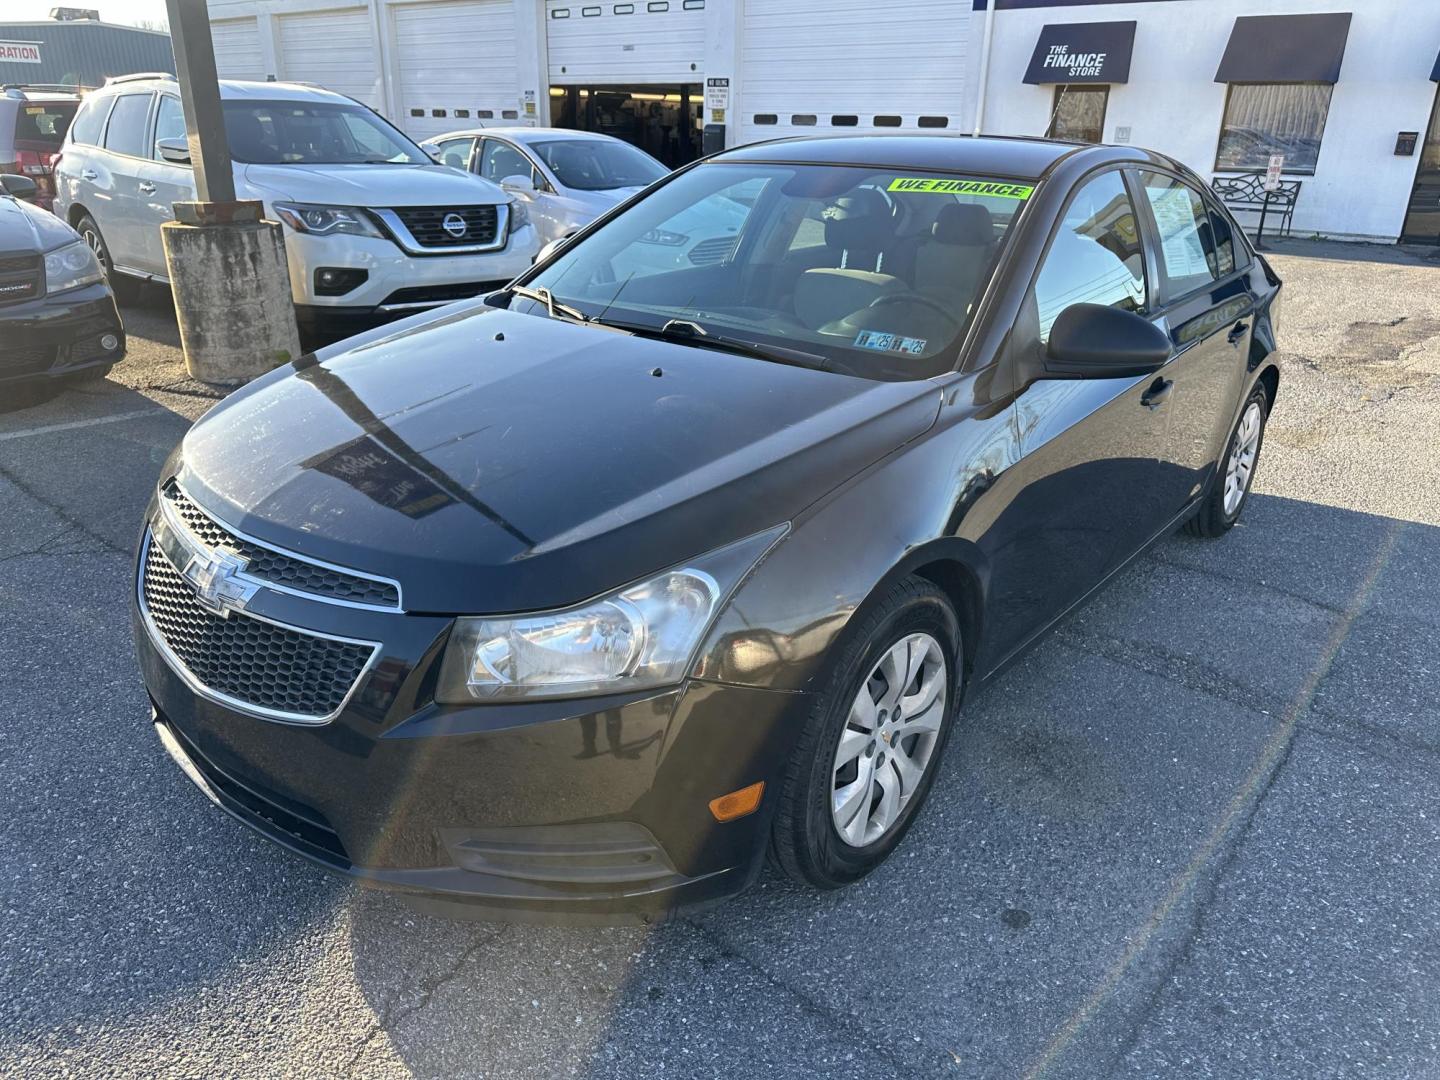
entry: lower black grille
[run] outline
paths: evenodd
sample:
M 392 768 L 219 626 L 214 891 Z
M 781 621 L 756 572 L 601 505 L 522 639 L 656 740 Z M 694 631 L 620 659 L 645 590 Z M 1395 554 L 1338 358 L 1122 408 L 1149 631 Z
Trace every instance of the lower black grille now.
M 420 286 L 408 287 L 397 290 L 386 297 L 381 306 L 421 303 L 446 303 L 478 296 L 495 290 L 504 285 L 505 281 L 489 281 L 433 286 Z
M 51 369 L 54 363 L 55 351 L 52 347 L 25 347 L 14 349 L 0 347 L 0 380 L 8 378 L 42 373 Z
M 302 720 L 321 721 L 337 713 L 371 660 L 375 646 L 326 638 L 236 614 L 225 619 L 200 606 L 191 587 L 147 536 L 141 593 L 147 615 L 167 649 L 202 687 L 239 703 L 269 713 Z
M 0 305 L 21 302 L 35 298 L 43 294 L 44 288 L 43 257 L 39 255 L 0 255 Z
M 326 598 L 383 607 L 399 608 L 398 588 L 392 584 L 328 568 L 251 543 L 233 534 L 213 519 L 190 500 L 172 479 L 162 490 L 162 495 L 193 534 L 209 548 L 225 548 L 247 559 L 246 572 L 253 577 L 298 591 Z
M 397 207 L 392 210 L 421 247 L 440 248 L 492 244 L 497 238 L 498 208 L 493 205 L 452 207 Z
M 210 762 L 181 731 L 164 719 L 159 719 L 189 761 L 228 807 L 271 836 L 316 858 L 342 869 L 348 869 L 350 865 L 348 854 L 338 835 L 325 817 L 313 808 L 298 806 L 290 800 L 258 791 L 255 787 L 237 780 Z

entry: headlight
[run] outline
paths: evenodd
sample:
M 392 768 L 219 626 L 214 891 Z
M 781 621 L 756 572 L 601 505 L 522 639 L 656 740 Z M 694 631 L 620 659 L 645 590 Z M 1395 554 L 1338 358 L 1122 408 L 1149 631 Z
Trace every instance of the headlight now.
M 346 234 L 379 237 L 383 235 L 365 212 L 359 208 L 287 203 L 274 203 L 274 210 L 284 223 L 297 232 L 318 235 Z
M 707 628 L 734 588 L 789 527 L 783 525 L 719 549 L 676 568 L 577 607 L 532 615 L 457 619 L 444 658 L 435 697 L 441 704 L 618 693 L 676 684 L 683 679 Z
M 527 205 L 519 200 L 512 200 L 507 204 L 509 212 L 508 221 L 509 231 L 513 233 L 529 224 L 528 209 Z
M 45 256 L 45 271 L 47 292 L 52 295 L 102 281 L 103 271 L 95 255 L 86 242 L 76 241 L 53 251 Z

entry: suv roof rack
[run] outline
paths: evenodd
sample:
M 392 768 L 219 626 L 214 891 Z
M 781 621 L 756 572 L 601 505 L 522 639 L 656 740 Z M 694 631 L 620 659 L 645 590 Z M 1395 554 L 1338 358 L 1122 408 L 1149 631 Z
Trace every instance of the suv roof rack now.
M 167 72 L 142 72 L 108 77 L 104 85 L 108 86 L 128 82 L 160 79 L 174 82 L 178 81 L 175 74 Z
M 0 93 L 8 93 L 12 91 L 66 92 L 79 94 L 94 88 L 86 86 L 71 84 L 25 83 L 6 83 L 0 86 Z

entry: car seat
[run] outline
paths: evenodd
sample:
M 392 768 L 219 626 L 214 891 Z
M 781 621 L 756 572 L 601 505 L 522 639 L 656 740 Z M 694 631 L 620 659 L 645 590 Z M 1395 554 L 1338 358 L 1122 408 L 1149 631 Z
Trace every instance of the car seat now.
M 916 250 L 914 283 L 916 291 L 949 307 L 962 317 L 974 300 L 994 251 L 993 215 L 981 204 L 951 203 L 941 209 L 931 229 L 931 237 Z

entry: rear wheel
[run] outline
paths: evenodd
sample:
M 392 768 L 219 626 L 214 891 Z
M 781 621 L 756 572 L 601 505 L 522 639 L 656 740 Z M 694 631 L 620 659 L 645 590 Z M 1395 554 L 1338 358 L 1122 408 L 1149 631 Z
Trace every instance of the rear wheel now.
M 925 579 L 907 578 L 873 600 L 840 649 L 829 688 L 818 695 L 786 775 L 772 834 L 772 859 L 794 880 L 830 890 L 860 879 L 881 863 L 899 843 L 927 796 L 947 740 L 960 689 L 960 630 L 946 594 Z
M 1256 386 L 1247 400 L 1228 444 L 1215 481 L 1197 513 L 1184 527 L 1192 535 L 1210 538 L 1221 536 L 1236 523 L 1248 499 L 1262 444 L 1268 409 L 1268 397 L 1263 387 Z

